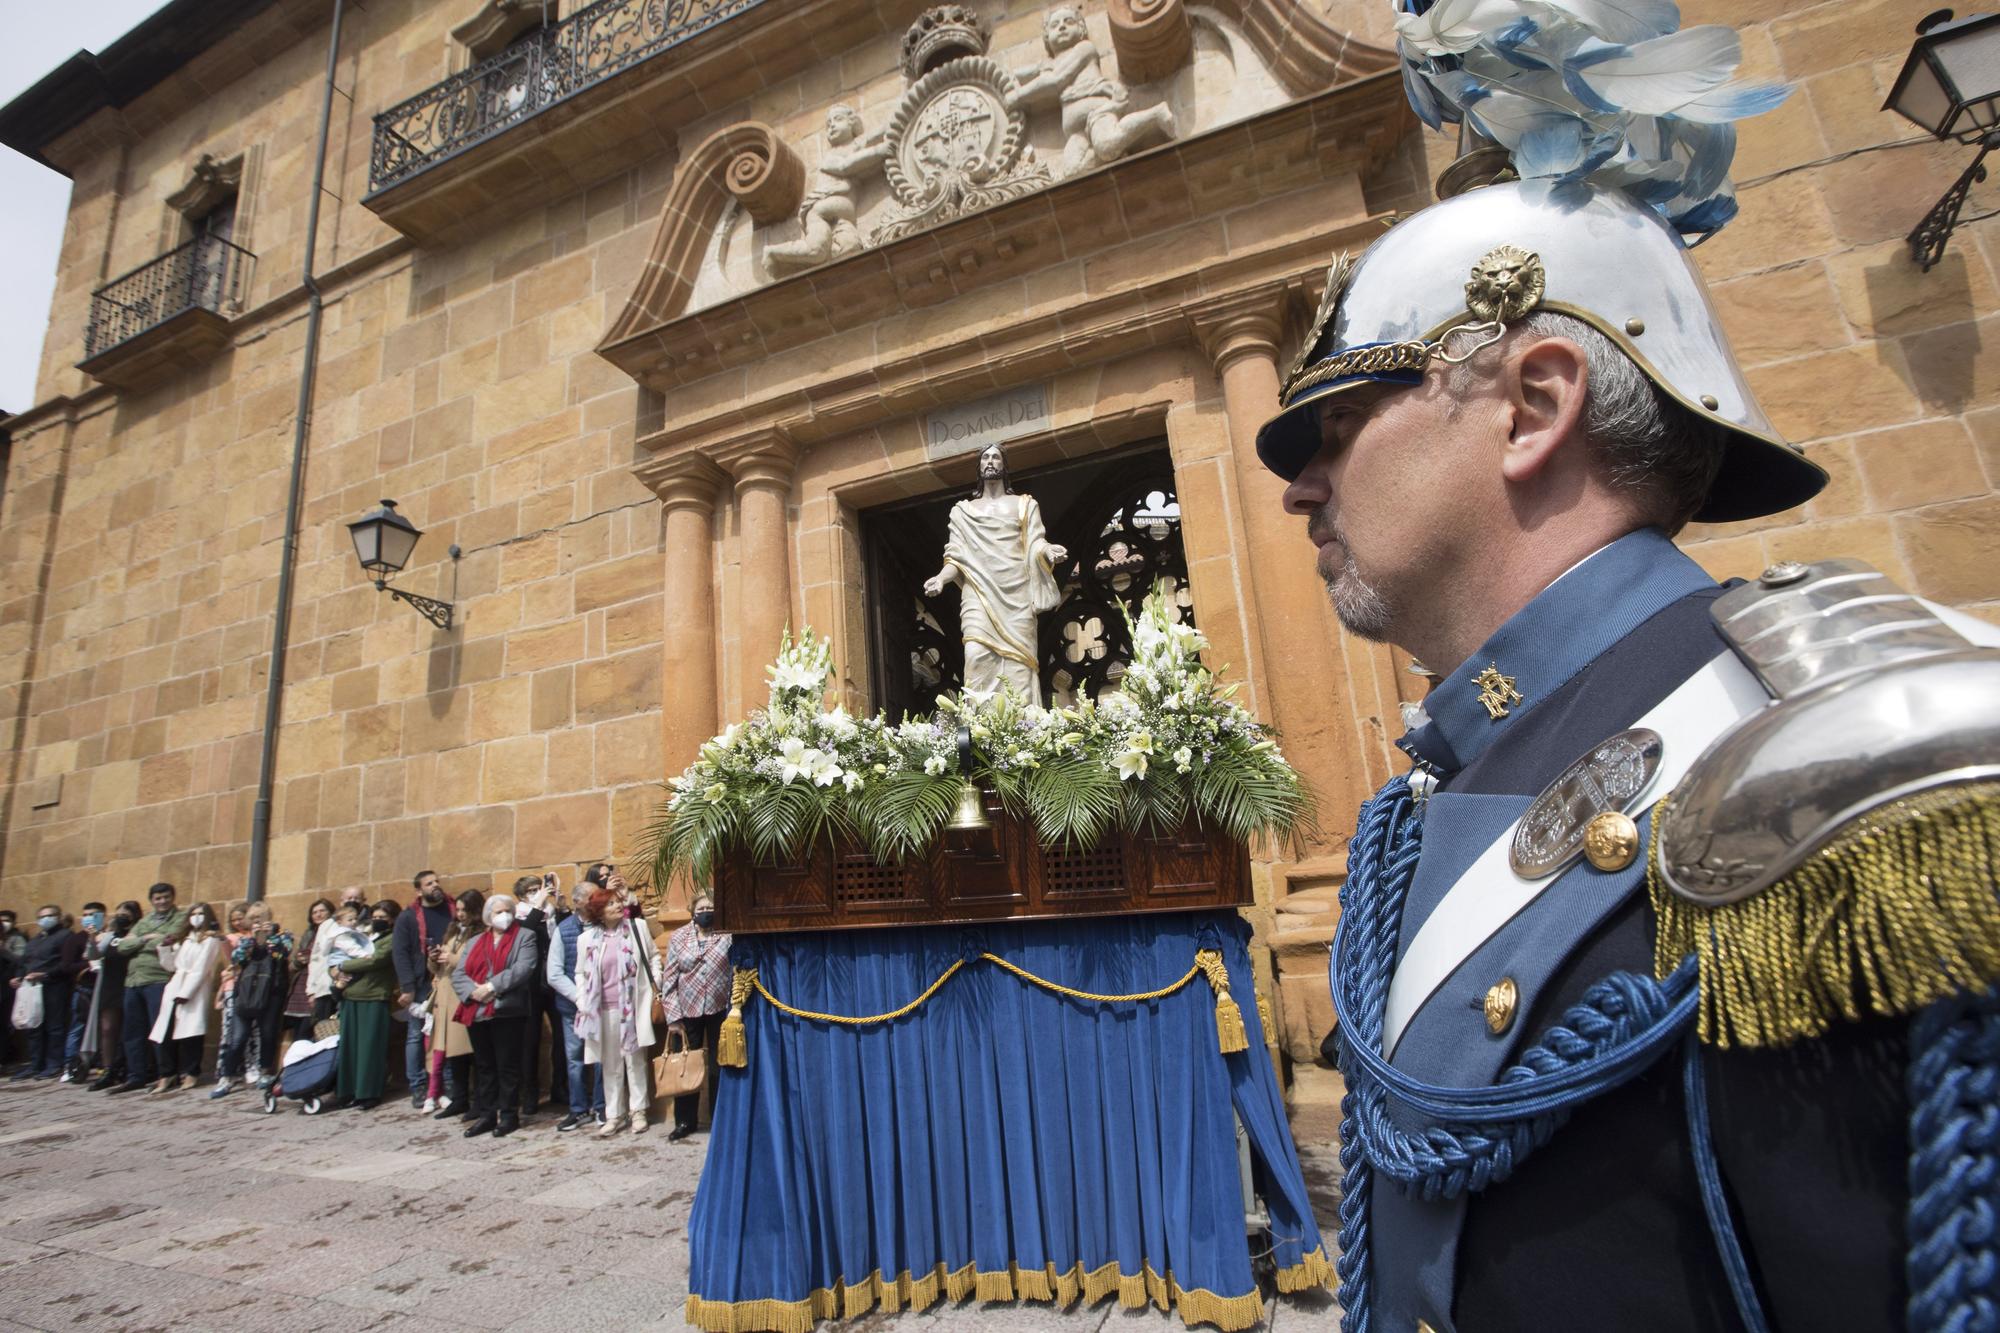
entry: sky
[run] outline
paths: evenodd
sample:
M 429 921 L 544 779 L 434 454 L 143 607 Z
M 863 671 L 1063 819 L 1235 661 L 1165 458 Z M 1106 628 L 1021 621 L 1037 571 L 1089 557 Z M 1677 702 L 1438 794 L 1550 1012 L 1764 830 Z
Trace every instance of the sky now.
M 0 410 L 17 413 L 34 405 L 35 378 L 48 321 L 70 192 L 70 180 L 4 147 L 0 147 L 0 264 L 0 388 Z M 79 50 L 100 51 L 162 5 L 163 0 L 73 0 L 65 5 L 42 0 L 0 0 L 0 106 L 8 103 Z

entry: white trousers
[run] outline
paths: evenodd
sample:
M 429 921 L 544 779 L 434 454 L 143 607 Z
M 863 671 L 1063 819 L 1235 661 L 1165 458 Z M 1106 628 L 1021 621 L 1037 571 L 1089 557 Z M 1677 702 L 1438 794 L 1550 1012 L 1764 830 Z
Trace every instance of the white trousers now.
M 638 1047 L 629 1055 L 622 1054 L 623 1020 L 616 1007 L 607 1005 L 600 1015 L 600 1041 L 607 1121 L 613 1123 L 629 1114 L 641 1120 L 647 1118 L 650 1101 L 650 1078 L 646 1047 Z

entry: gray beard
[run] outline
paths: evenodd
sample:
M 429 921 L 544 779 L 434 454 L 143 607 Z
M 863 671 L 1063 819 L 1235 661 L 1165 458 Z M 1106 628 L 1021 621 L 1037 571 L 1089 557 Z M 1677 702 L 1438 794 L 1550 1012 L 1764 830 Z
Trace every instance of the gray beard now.
M 1351 553 L 1343 546 L 1343 567 L 1327 584 L 1330 601 L 1341 624 L 1353 635 L 1372 642 L 1387 642 L 1393 621 L 1392 608 L 1384 595 L 1360 574 Z

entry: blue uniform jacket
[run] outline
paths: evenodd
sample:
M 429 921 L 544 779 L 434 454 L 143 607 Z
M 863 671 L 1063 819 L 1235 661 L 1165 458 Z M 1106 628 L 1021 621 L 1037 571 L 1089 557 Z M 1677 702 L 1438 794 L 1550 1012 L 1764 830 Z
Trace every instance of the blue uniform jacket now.
M 1739 1326 L 1694 1183 L 1676 1058 L 1582 1109 L 1509 1180 L 1457 1201 L 1425 1203 L 1380 1180 L 1373 1193 L 1374 1329 L 1477 1333 L 1509 1329 L 1730 1330 Z M 1405 905 L 1400 951 L 1461 874 L 1571 761 L 1640 718 L 1726 647 L 1708 612 L 1719 587 L 1659 532 L 1631 533 L 1571 570 L 1508 621 L 1425 701 L 1428 717 L 1401 744 L 1441 779 L 1424 812 L 1420 862 Z M 1776 1328 L 1893 1328 L 1901 1323 L 1906 1110 L 1899 1091 L 1904 1024 L 1853 1024 L 1799 1050 L 1706 1053 L 1717 1153 L 1764 1305 Z M 1394 1065 L 1428 1082 L 1463 1087 L 1486 1086 L 1594 983 L 1614 970 L 1651 973 L 1653 943 L 1642 850 L 1628 868 L 1605 873 L 1580 860 L 1460 964 L 1415 1012 L 1393 1052 Z M 1514 1023 L 1496 1036 L 1484 1017 L 1487 989 L 1506 977 L 1520 993 Z M 1492 718 L 1475 681 L 1489 667 L 1510 678 L 1520 698 Z

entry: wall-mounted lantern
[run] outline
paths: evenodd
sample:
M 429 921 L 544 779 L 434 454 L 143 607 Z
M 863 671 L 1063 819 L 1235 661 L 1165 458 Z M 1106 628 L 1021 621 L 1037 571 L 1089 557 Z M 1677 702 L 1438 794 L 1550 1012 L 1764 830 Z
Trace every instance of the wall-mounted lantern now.
M 1979 14 L 1957 20 L 1949 8 L 1928 14 L 1916 24 L 1918 36 L 1883 108 L 1905 116 L 1938 140 L 1980 145 L 1975 159 L 1907 237 L 1913 259 L 1926 271 L 1940 260 L 1971 187 L 1985 178 L 1984 157 L 2000 143 L 2000 14 Z
M 382 499 L 379 507 L 348 526 L 362 569 L 373 579 L 378 590 L 410 605 L 440 629 L 450 629 L 453 622 L 453 604 L 390 587 L 387 580 L 405 567 L 423 533 L 397 512 L 395 500 Z M 460 547 L 452 544 L 448 553 L 454 561 L 461 557 Z

